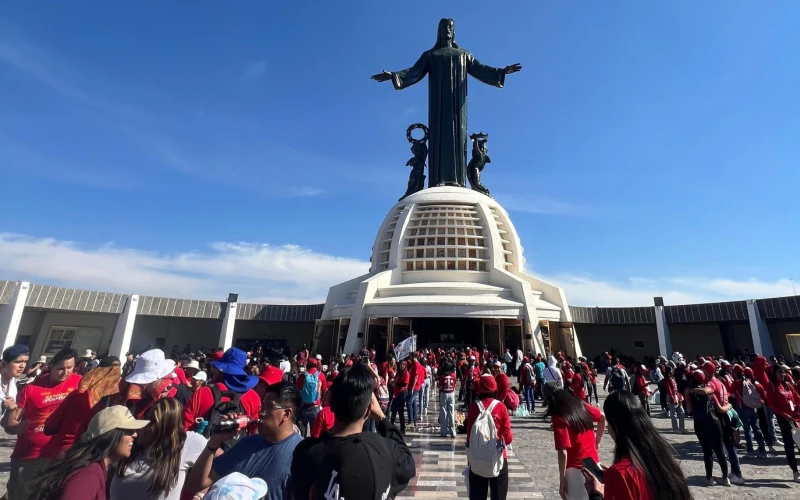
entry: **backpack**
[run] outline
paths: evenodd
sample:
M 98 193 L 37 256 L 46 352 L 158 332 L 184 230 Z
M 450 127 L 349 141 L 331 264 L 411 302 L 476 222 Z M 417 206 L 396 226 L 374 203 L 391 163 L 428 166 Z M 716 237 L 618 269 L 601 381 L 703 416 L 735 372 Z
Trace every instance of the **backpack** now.
M 304 375 L 304 384 L 301 391 L 302 403 L 316 405 L 319 398 L 320 386 L 320 372 L 318 371 L 313 374 L 306 372 Z
M 213 395 L 214 401 L 209 414 L 208 423 L 203 430 L 202 435 L 207 438 L 210 437 L 212 427 L 218 423 L 224 415 L 231 413 L 239 413 L 246 414 L 241 404 L 241 398 L 243 394 L 234 392 L 229 390 L 223 391 L 215 384 L 209 387 Z M 221 446 L 225 452 L 234 445 L 242 438 L 248 435 L 247 429 L 240 431 L 230 439 L 224 442 Z M 222 401 L 222 397 L 230 399 L 228 401 Z
M 533 385 L 535 381 L 535 374 L 533 369 L 531 365 L 526 363 L 525 367 L 526 371 L 526 381 L 527 385 Z
M 382 411 L 386 412 L 388 407 L 389 399 L 389 391 L 387 386 L 383 378 L 379 376 L 378 385 L 374 391 L 376 397 L 382 410 Z
M 488 408 L 484 408 L 482 401 L 476 401 L 480 413 L 471 429 L 469 446 L 467 450 L 468 463 L 472 472 L 479 476 L 486 478 L 493 478 L 498 476 L 504 464 L 503 448 L 498 440 L 497 431 L 492 412 L 496 405 L 501 402 L 494 399 Z
M 757 390 L 754 384 L 750 380 L 744 379 L 742 387 L 743 387 L 742 391 L 743 395 L 742 399 L 745 406 L 749 408 L 756 409 L 760 408 L 762 405 L 760 395 Z
M 611 379 L 610 384 L 613 390 L 623 390 L 625 386 L 625 380 L 626 376 L 623 370 L 619 366 L 615 366 L 611 372 Z
M 503 401 L 508 410 L 512 412 L 516 411 L 519 406 L 519 397 L 513 390 L 509 390 L 506 395 L 504 401 Z

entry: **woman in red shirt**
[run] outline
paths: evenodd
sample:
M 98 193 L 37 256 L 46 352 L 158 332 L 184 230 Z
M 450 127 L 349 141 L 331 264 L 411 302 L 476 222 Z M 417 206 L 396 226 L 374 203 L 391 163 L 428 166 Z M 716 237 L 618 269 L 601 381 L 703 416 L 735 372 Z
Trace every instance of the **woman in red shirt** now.
M 583 485 L 584 479 L 581 470 L 581 461 L 588 458 L 600 462 L 597 450 L 605 428 L 605 416 L 600 409 L 576 398 L 564 389 L 558 389 L 548 396 L 548 407 L 547 414 L 552 417 L 552 422 L 555 448 L 558 452 L 558 459 L 561 497 L 567 500 L 585 500 L 587 495 Z M 594 426 L 597 422 L 597 434 Z
M 571 385 L 572 394 L 576 397 L 582 401 L 587 401 L 587 393 L 585 385 L 585 374 L 583 366 L 580 364 L 576 364 L 576 371 L 572 378 Z
M 769 383 L 767 387 L 768 405 L 775 415 L 782 434 L 787 461 L 793 472 L 793 478 L 794 482 L 800 482 L 800 478 L 795 451 L 795 444 L 792 439 L 793 423 L 800 420 L 800 397 L 793 387 L 787 380 L 786 368 L 781 365 L 773 365 L 772 369 L 769 374 Z
M 391 421 L 394 426 L 398 411 L 400 418 L 400 430 L 401 434 L 405 434 L 405 406 L 408 395 L 408 388 L 410 381 L 410 374 L 408 369 L 406 359 L 398 363 L 398 371 L 394 378 L 393 391 L 393 397 L 391 405 Z
M 604 407 L 609 426 L 609 433 L 615 444 L 614 465 L 604 470 L 603 484 L 599 482 L 591 472 L 583 468 L 583 475 L 586 480 L 585 486 L 591 500 L 693 500 L 686 479 L 674 457 L 673 449 L 657 430 L 635 396 L 625 391 L 615 391 L 605 400 Z
M 643 365 L 636 367 L 636 372 L 634 384 L 634 388 L 641 404 L 649 416 L 650 414 L 650 408 L 649 399 L 650 395 L 649 386 L 646 376 L 648 372 L 647 368 Z
M 477 475 L 470 470 L 469 475 L 469 500 L 485 500 L 490 489 L 491 491 L 491 500 L 505 500 L 508 493 L 508 467 L 506 446 L 512 443 L 513 438 L 508 412 L 504 404 L 494 397 L 497 390 L 497 383 L 495 377 L 490 374 L 482 375 L 476 386 L 476 400 L 470 405 L 466 423 L 466 446 L 469 450 L 470 432 L 480 414 L 479 401 L 484 409 L 488 409 L 496 400 L 497 402 L 491 412 L 497 432 L 497 438 L 503 445 L 503 465 L 497 477 L 488 478 Z

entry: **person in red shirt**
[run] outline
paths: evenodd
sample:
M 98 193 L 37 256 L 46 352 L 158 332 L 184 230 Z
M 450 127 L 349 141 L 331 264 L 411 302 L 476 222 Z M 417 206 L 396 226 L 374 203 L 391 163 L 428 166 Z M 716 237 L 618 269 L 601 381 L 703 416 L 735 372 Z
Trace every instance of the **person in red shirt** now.
M 78 388 L 81 377 L 73 373 L 75 367 L 77 355 L 76 351 L 71 349 L 63 349 L 56 354 L 49 363 L 50 370 L 48 374 L 42 375 L 26 386 L 17 395 L 17 408 L 6 413 L 1 424 L 7 433 L 18 435 L 11 458 L 11 467 L 8 485 L 8 500 L 24 499 L 30 492 L 33 481 L 40 476 L 50 460 L 41 456 L 42 450 L 52 438 L 44 433 L 45 423 L 69 394 Z
M 610 437 L 615 441 L 614 465 L 604 470 L 602 484 L 588 469 L 581 469 L 585 480 L 585 489 L 589 494 L 590 500 L 693 500 L 686 478 L 674 456 L 674 450 L 653 425 L 649 415 L 645 414 L 636 397 L 626 391 L 616 391 L 609 395 L 604 404 L 604 409 L 608 424 Z
M 408 424 L 411 428 L 415 427 L 418 417 L 417 411 L 418 405 L 419 391 L 424 379 L 424 375 L 420 377 L 422 373 L 419 368 L 421 364 L 416 361 L 417 357 L 416 353 L 411 353 L 408 359 L 407 368 L 410 378 L 408 386 L 408 395 L 406 401 L 406 405 L 408 420 Z
M 497 384 L 497 388 L 496 395 L 498 400 L 505 401 L 507 395 L 510 390 L 510 384 L 509 380 L 507 376 L 502 370 L 502 362 L 496 361 L 492 367 L 492 373 L 495 378 Z
M 404 414 L 410 380 L 410 372 L 408 368 L 408 360 L 403 360 L 398 363 L 398 371 L 394 378 L 393 391 L 393 396 L 391 408 L 391 422 L 394 426 L 398 412 L 400 416 L 400 428 L 401 434 L 405 434 L 405 416 Z
M 108 358 L 104 358 L 101 362 L 99 367 L 91 371 L 81 378 L 78 389 L 70 393 L 63 402 L 45 422 L 44 433 L 53 437 L 42 449 L 41 456 L 53 460 L 71 447 L 87 428 L 93 415 L 93 407 L 105 396 L 118 393 L 121 374 L 119 367 L 110 366 L 106 363 Z
M 502 401 L 496 399 L 497 382 L 491 374 L 481 376 L 476 388 L 477 398 L 469 407 L 466 423 L 466 446 L 469 450 L 471 430 L 482 410 L 488 410 L 495 403 L 491 413 L 497 432 L 497 439 L 503 445 L 503 465 L 498 476 L 493 478 L 486 478 L 478 475 L 470 470 L 468 479 L 469 483 L 470 499 L 485 499 L 491 488 L 491 499 L 507 498 L 508 490 L 508 473 L 507 446 L 511 444 L 513 439 L 508 411 Z
M 597 388 L 597 370 L 593 362 L 588 362 L 586 374 L 588 381 L 589 394 L 588 395 L 588 401 L 590 402 L 593 394 L 595 400 L 595 404 L 599 405 L 598 393 Z
M 548 409 L 547 414 L 552 417 L 552 423 L 555 448 L 558 452 L 558 459 L 560 483 L 560 493 L 563 498 L 572 499 L 585 498 L 583 487 L 584 479 L 581 473 L 581 461 L 589 457 L 599 463 L 597 451 L 605 429 L 605 416 L 600 409 L 576 398 L 564 389 L 557 389 L 548 396 Z M 594 423 L 597 423 L 597 432 L 595 433 Z
M 678 389 L 677 381 L 675 380 L 673 367 L 669 366 L 665 367 L 663 386 L 665 390 L 667 403 L 670 412 L 672 428 L 675 433 L 679 432 L 685 434 L 689 433 L 685 427 L 685 412 L 683 406 L 683 396 Z
M 768 404 L 777 418 L 783 439 L 787 462 L 793 472 L 793 478 L 794 482 L 800 482 L 800 478 L 795 451 L 795 444 L 792 439 L 794 427 L 800 419 L 800 397 L 791 384 L 787 380 L 787 369 L 782 365 L 774 365 L 769 375 L 769 384 L 767 388 Z
M 577 363 L 576 367 L 577 371 L 572 377 L 571 386 L 571 391 L 573 395 L 582 401 L 587 401 L 587 394 L 583 374 L 583 366 Z
M 449 359 L 444 357 L 438 372 L 439 402 L 439 411 L 440 437 L 447 437 L 456 438 L 455 419 L 455 392 L 456 383 L 455 364 Z
M 296 384 L 301 391 L 303 398 L 298 414 L 296 422 L 303 436 L 307 437 L 308 430 L 315 420 L 317 415 L 321 409 L 321 402 L 323 394 L 328 390 L 328 384 L 324 374 L 321 371 L 316 359 L 310 358 L 307 362 L 307 367 L 306 371 L 297 377 Z M 316 401 L 306 400 L 313 395 L 314 389 L 306 388 L 306 383 L 313 384 L 316 378 Z
M 243 413 L 253 420 L 258 419 L 261 408 L 261 399 L 253 389 L 259 381 L 259 377 L 249 375 L 245 372 L 246 358 L 246 353 L 238 348 L 231 348 L 226 351 L 221 359 L 210 363 L 212 370 L 208 385 L 199 389 L 193 394 L 191 399 L 184 409 L 184 426 L 187 431 L 193 427 L 199 419 L 208 420 L 211 415 L 211 411 L 216 403 L 230 401 L 231 398 L 223 394 L 229 391 L 241 395 L 239 401 Z M 257 425 L 253 425 L 248 431 L 253 435 L 257 430 Z M 218 398 L 214 399 L 217 392 Z
M 649 401 L 650 397 L 649 383 L 646 377 L 648 373 L 647 368 L 643 365 L 641 365 L 636 368 L 636 372 L 634 382 L 634 392 L 638 397 L 642 406 L 648 415 L 650 415 L 650 405 Z

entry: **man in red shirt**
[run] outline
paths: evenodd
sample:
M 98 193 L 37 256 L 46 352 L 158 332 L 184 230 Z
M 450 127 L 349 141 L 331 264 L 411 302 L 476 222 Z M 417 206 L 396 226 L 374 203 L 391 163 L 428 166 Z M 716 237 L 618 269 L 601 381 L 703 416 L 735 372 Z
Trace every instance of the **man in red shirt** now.
M 408 386 L 408 397 L 406 401 L 406 406 L 408 417 L 408 427 L 415 428 L 418 417 L 417 411 L 418 405 L 419 391 L 424 380 L 424 375 L 420 378 L 420 363 L 416 362 L 417 357 L 416 353 L 411 353 L 408 359 L 407 368 L 410 378 Z
M 302 403 L 298 413 L 297 424 L 303 436 L 307 437 L 308 430 L 316 419 L 318 413 L 320 412 L 322 395 L 328 390 L 328 385 L 324 374 L 321 372 L 316 359 L 312 358 L 308 360 L 306 371 L 298 376 L 296 383 L 297 387 L 301 390 Z
M 74 349 L 63 349 L 56 354 L 49 363 L 50 372 L 37 377 L 33 382 L 25 386 L 17 395 L 17 408 L 7 413 L 2 423 L 7 433 L 19 435 L 11 457 L 11 469 L 8 484 L 8 500 L 24 499 L 30 492 L 28 489 L 35 479 L 39 477 L 49 463 L 49 459 L 41 457 L 41 449 L 52 439 L 44 433 L 44 426 L 47 419 L 79 384 L 81 377 L 74 374 L 77 355 Z
M 454 363 L 451 360 L 444 358 L 440 367 L 438 382 L 439 392 L 439 410 L 440 436 L 445 438 L 448 434 L 451 438 L 455 438 L 456 433 L 455 428 L 455 402 L 454 393 L 456 385 L 456 376 Z
M 199 389 L 193 394 L 191 399 L 184 409 L 184 426 L 186 431 L 194 426 L 198 419 L 208 420 L 211 415 L 211 410 L 218 403 L 232 400 L 230 396 L 225 394 L 238 394 L 241 411 L 253 420 L 258 419 L 261 408 L 261 399 L 253 389 L 258 382 L 259 378 L 248 374 L 244 370 L 247 360 L 245 352 L 237 348 L 231 348 L 225 352 L 220 360 L 209 362 L 212 369 L 208 385 Z M 258 425 L 254 425 L 248 430 L 251 434 L 255 433 Z

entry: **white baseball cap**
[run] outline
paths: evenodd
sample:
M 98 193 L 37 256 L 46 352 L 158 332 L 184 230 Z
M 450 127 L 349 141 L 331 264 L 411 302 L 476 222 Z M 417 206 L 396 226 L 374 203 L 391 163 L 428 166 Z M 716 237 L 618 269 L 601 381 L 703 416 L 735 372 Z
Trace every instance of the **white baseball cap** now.
M 204 382 L 206 382 L 208 377 L 206 372 L 202 371 L 200 371 L 192 377 L 192 379 Z

